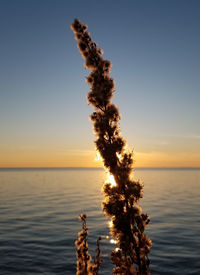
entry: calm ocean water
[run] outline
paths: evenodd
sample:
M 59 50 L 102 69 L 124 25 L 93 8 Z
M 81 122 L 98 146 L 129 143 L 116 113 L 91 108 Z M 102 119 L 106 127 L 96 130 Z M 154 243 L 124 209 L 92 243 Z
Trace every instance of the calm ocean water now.
M 96 240 L 99 235 L 109 235 L 107 220 L 103 215 L 101 209 L 101 187 L 106 177 L 104 169 L 15 169 L 11 170 L 1 169 L 0 174 L 0 274 L 4 275 L 9 274 L 76 274 L 76 262 L 74 242 L 81 225 L 77 217 L 81 213 L 88 214 L 89 239 L 90 253 L 94 254 Z M 153 244 L 150 257 L 151 261 L 151 274 L 181 274 L 200 274 L 200 170 L 196 169 L 136 169 L 135 178 L 140 179 L 144 184 L 144 196 L 141 202 L 142 209 L 151 216 L 151 223 L 146 231 L 152 240 Z M 100 274 L 112 274 L 112 266 L 109 261 L 109 255 L 114 246 L 109 239 L 103 239 L 101 247 L 103 254 L 103 262 Z

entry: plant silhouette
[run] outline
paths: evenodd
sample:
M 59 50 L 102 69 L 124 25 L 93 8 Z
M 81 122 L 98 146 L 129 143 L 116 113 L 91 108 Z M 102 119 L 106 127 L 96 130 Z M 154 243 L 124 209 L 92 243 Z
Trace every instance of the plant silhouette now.
M 78 238 L 75 243 L 77 250 L 77 275 L 87 275 L 85 274 L 92 275 L 98 275 L 99 268 L 101 263 L 102 263 L 102 259 L 100 257 L 100 253 L 101 253 L 100 249 L 100 245 L 101 237 L 99 237 L 97 241 L 96 256 L 94 260 L 94 264 L 92 264 L 92 258 L 89 253 L 89 250 L 87 240 L 88 234 L 88 230 L 86 222 L 86 218 L 87 218 L 85 214 L 83 214 L 79 216 L 80 220 L 82 220 L 82 231 L 79 232 L 78 237 Z
M 113 78 L 110 76 L 111 66 L 111 62 L 102 58 L 103 52 L 92 40 L 87 30 L 87 26 L 76 19 L 75 19 L 71 26 L 76 38 L 80 52 L 85 60 L 85 67 L 92 70 L 86 80 L 91 87 L 87 97 L 88 103 L 93 106 L 95 110 L 90 117 L 93 122 L 96 138 L 95 145 L 102 159 L 105 168 L 114 180 L 105 183 L 103 187 L 105 198 L 102 204 L 103 210 L 105 214 L 110 220 L 110 232 L 112 236 L 117 242 L 118 248 L 111 252 L 111 260 L 114 265 L 113 274 L 136 274 L 145 275 L 150 274 L 149 267 L 150 262 L 148 257 L 152 243 L 151 241 L 144 233 L 145 228 L 150 220 L 148 215 L 142 213 L 142 209 L 138 205 L 138 201 L 142 198 L 143 186 L 139 181 L 135 181 L 131 176 L 133 171 L 133 153 L 126 151 L 126 141 L 122 138 L 119 127 L 120 115 L 118 108 L 111 101 L 114 91 L 115 86 Z

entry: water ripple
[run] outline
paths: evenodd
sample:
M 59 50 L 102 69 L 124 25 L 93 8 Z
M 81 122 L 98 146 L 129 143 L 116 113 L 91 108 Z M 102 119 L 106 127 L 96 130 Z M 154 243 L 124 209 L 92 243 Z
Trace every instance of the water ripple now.
M 101 186 L 105 178 L 104 170 L 65 169 L 43 170 L 31 170 L 24 170 L 0 171 L 0 261 L 0 274 L 4 275 L 17 274 L 75 274 L 76 264 L 74 241 L 77 237 L 77 233 L 80 229 L 81 225 L 77 218 L 80 213 L 86 212 L 88 216 L 90 254 L 94 254 L 97 236 L 109 234 L 107 220 L 102 213 L 101 206 L 102 195 Z M 142 201 L 142 207 L 151 217 L 151 222 L 146 231 L 154 243 L 151 252 L 151 274 L 173 275 L 200 274 L 200 263 L 199 259 L 200 247 L 200 217 L 199 213 L 200 205 L 200 170 L 136 170 L 135 177 L 141 179 L 144 183 L 144 197 Z M 109 240 L 103 239 L 101 247 L 103 252 L 103 262 L 101 274 L 111 274 L 112 266 L 109 259 L 110 253 L 114 246 Z

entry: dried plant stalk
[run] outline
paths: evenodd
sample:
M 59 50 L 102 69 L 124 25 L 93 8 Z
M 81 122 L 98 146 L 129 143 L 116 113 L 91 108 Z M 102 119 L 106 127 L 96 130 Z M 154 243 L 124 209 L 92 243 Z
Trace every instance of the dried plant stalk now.
M 97 240 L 96 255 L 94 261 L 93 267 L 92 271 L 93 269 L 93 274 L 96 275 L 98 275 L 99 270 L 100 266 L 102 263 L 103 262 L 100 256 L 101 254 L 100 246 L 101 238 L 100 236 Z
M 101 252 L 100 247 L 101 237 L 98 238 L 97 241 L 96 255 L 94 259 L 94 263 L 92 265 L 92 258 L 89 253 L 89 250 L 87 240 L 88 234 L 88 230 L 86 222 L 87 216 L 83 214 L 79 216 L 80 220 L 82 220 L 82 229 L 83 230 L 78 233 L 78 238 L 75 242 L 75 243 L 77 250 L 77 254 L 76 252 L 77 258 L 77 270 L 76 274 L 79 275 L 98 275 L 100 266 L 102 264 L 102 260 L 100 256 Z
M 82 231 L 80 231 L 78 235 L 78 239 L 76 240 L 75 244 L 77 248 L 77 273 L 75 274 L 80 275 L 87 275 L 87 274 L 91 275 L 93 274 L 92 272 L 91 257 L 88 250 L 88 245 L 87 241 L 88 233 L 88 229 L 86 223 L 86 215 L 84 214 L 82 215 L 79 216 L 79 217 L 82 221 Z
M 133 154 L 125 150 L 126 142 L 121 136 L 119 126 L 120 115 L 117 106 L 111 102 L 115 86 L 113 78 L 110 76 L 111 62 L 102 58 L 103 51 L 92 41 L 86 25 L 75 19 L 71 26 L 75 34 L 75 37 L 78 42 L 78 47 L 85 61 L 85 67 L 92 70 L 86 80 L 91 87 L 87 97 L 89 104 L 93 106 L 95 110 L 90 117 L 94 125 L 94 130 L 97 138 L 95 142 L 96 147 L 102 158 L 105 167 L 114 180 L 104 184 L 104 191 L 105 199 L 102 205 L 105 214 L 111 219 L 110 226 L 111 235 L 117 242 L 119 248 L 111 252 L 111 262 L 117 266 L 113 270 L 113 274 L 136 274 L 145 275 L 150 274 L 149 267 L 150 262 L 148 258 L 152 242 L 144 233 L 145 228 L 150 220 L 148 214 L 143 214 L 141 209 L 137 204 L 140 198 L 142 198 L 143 185 L 138 181 L 133 180 L 131 176 L 133 169 Z

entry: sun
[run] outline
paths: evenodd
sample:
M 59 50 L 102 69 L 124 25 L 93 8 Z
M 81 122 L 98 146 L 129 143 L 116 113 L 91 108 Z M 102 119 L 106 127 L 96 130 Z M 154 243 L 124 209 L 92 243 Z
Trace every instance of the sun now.
M 97 150 L 96 152 L 95 159 L 93 159 L 97 162 L 103 162 L 103 160 L 99 152 Z

